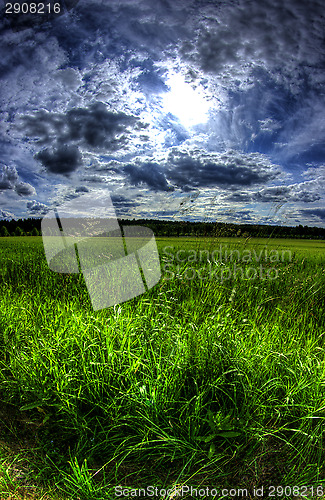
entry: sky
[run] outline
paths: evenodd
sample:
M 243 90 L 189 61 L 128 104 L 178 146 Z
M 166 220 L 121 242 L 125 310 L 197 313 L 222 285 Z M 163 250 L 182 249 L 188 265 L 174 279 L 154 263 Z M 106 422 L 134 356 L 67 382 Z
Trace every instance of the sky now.
M 117 216 L 121 218 L 233 222 L 238 223 L 325 226 L 325 5 L 321 0 L 62 0 L 60 15 L 5 15 L 2 7 L 0 36 L 0 218 L 42 217 L 52 208 L 91 192 L 94 200 L 105 192 L 110 194 Z

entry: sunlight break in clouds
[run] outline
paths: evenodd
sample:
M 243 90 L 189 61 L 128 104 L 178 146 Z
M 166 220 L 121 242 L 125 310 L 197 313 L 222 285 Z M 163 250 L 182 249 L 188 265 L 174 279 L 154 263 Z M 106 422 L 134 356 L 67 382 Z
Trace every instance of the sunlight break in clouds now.
M 182 76 L 178 74 L 175 74 L 168 77 L 167 83 L 171 90 L 163 96 L 163 108 L 166 113 L 170 113 L 177 117 L 183 126 L 187 128 L 197 124 L 204 123 L 208 120 L 208 114 L 210 106 L 208 101 L 200 90 L 191 88 L 193 87 L 185 82 Z

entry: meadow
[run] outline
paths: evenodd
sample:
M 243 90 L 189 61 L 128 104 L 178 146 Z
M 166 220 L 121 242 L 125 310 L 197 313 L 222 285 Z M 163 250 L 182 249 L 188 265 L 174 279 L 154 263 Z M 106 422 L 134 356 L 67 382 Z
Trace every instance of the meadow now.
M 307 240 L 221 238 L 157 238 L 163 274 L 158 284 L 141 296 L 107 309 L 93 311 L 82 274 L 59 274 L 48 269 L 41 237 L 7 237 L 0 240 L 0 499 L 103 500 L 124 497 L 133 490 L 153 485 L 159 489 L 156 498 L 175 498 L 175 488 L 183 488 L 183 498 L 196 498 L 186 487 L 201 488 L 200 498 L 255 498 L 254 489 L 264 487 L 264 496 L 277 486 L 274 497 L 301 498 L 322 498 L 325 491 L 324 445 L 325 393 L 324 335 L 325 241 Z M 203 492 L 207 487 L 216 489 L 211 496 Z M 239 487 L 243 493 L 232 494 Z

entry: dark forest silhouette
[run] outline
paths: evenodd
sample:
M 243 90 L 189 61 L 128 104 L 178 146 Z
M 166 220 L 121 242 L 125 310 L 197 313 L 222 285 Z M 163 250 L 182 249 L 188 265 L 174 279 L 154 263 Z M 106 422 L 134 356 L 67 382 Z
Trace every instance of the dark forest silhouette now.
M 156 236 L 169 237 L 187 237 L 191 236 L 198 237 L 263 237 L 286 238 L 325 239 L 325 228 L 313 227 L 299 225 L 294 227 L 287 226 L 243 224 L 216 222 L 171 221 L 163 220 L 141 219 L 120 219 L 121 225 L 142 225 L 151 229 Z M 0 236 L 36 236 L 41 235 L 41 218 L 26 218 L 28 219 L 8 220 L 2 220 L 0 223 Z

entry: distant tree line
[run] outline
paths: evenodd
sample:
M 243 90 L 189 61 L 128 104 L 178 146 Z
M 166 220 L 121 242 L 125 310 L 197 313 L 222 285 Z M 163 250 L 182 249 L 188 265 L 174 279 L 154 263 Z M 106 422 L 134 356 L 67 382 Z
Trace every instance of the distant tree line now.
M 41 236 L 41 219 L 29 218 L 31 219 L 5 220 L 0 221 L 0 237 L 13 236 Z
M 294 238 L 321 239 L 325 239 L 325 228 L 303 226 L 301 225 L 294 227 L 285 226 L 267 225 L 240 224 L 216 222 L 205 222 L 173 221 L 149 220 L 144 219 L 138 220 L 122 220 L 121 223 L 125 225 L 143 225 L 151 228 L 156 236 L 169 236 L 180 237 L 185 236 L 226 237 L 242 237 L 246 238 L 253 237 Z
M 189 236 L 198 237 L 202 236 L 209 237 L 242 237 L 246 238 L 253 237 L 294 238 L 317 239 L 325 239 L 325 228 L 313 227 L 299 225 L 294 227 L 287 226 L 265 225 L 240 224 L 217 222 L 166 221 L 162 220 L 142 219 L 120 219 L 121 225 L 142 225 L 150 228 L 156 236 L 175 237 L 182 237 Z M 41 219 L 33 218 L 28 219 L 8 220 L 2 220 L 0 223 L 0 236 L 37 236 L 41 235 Z

